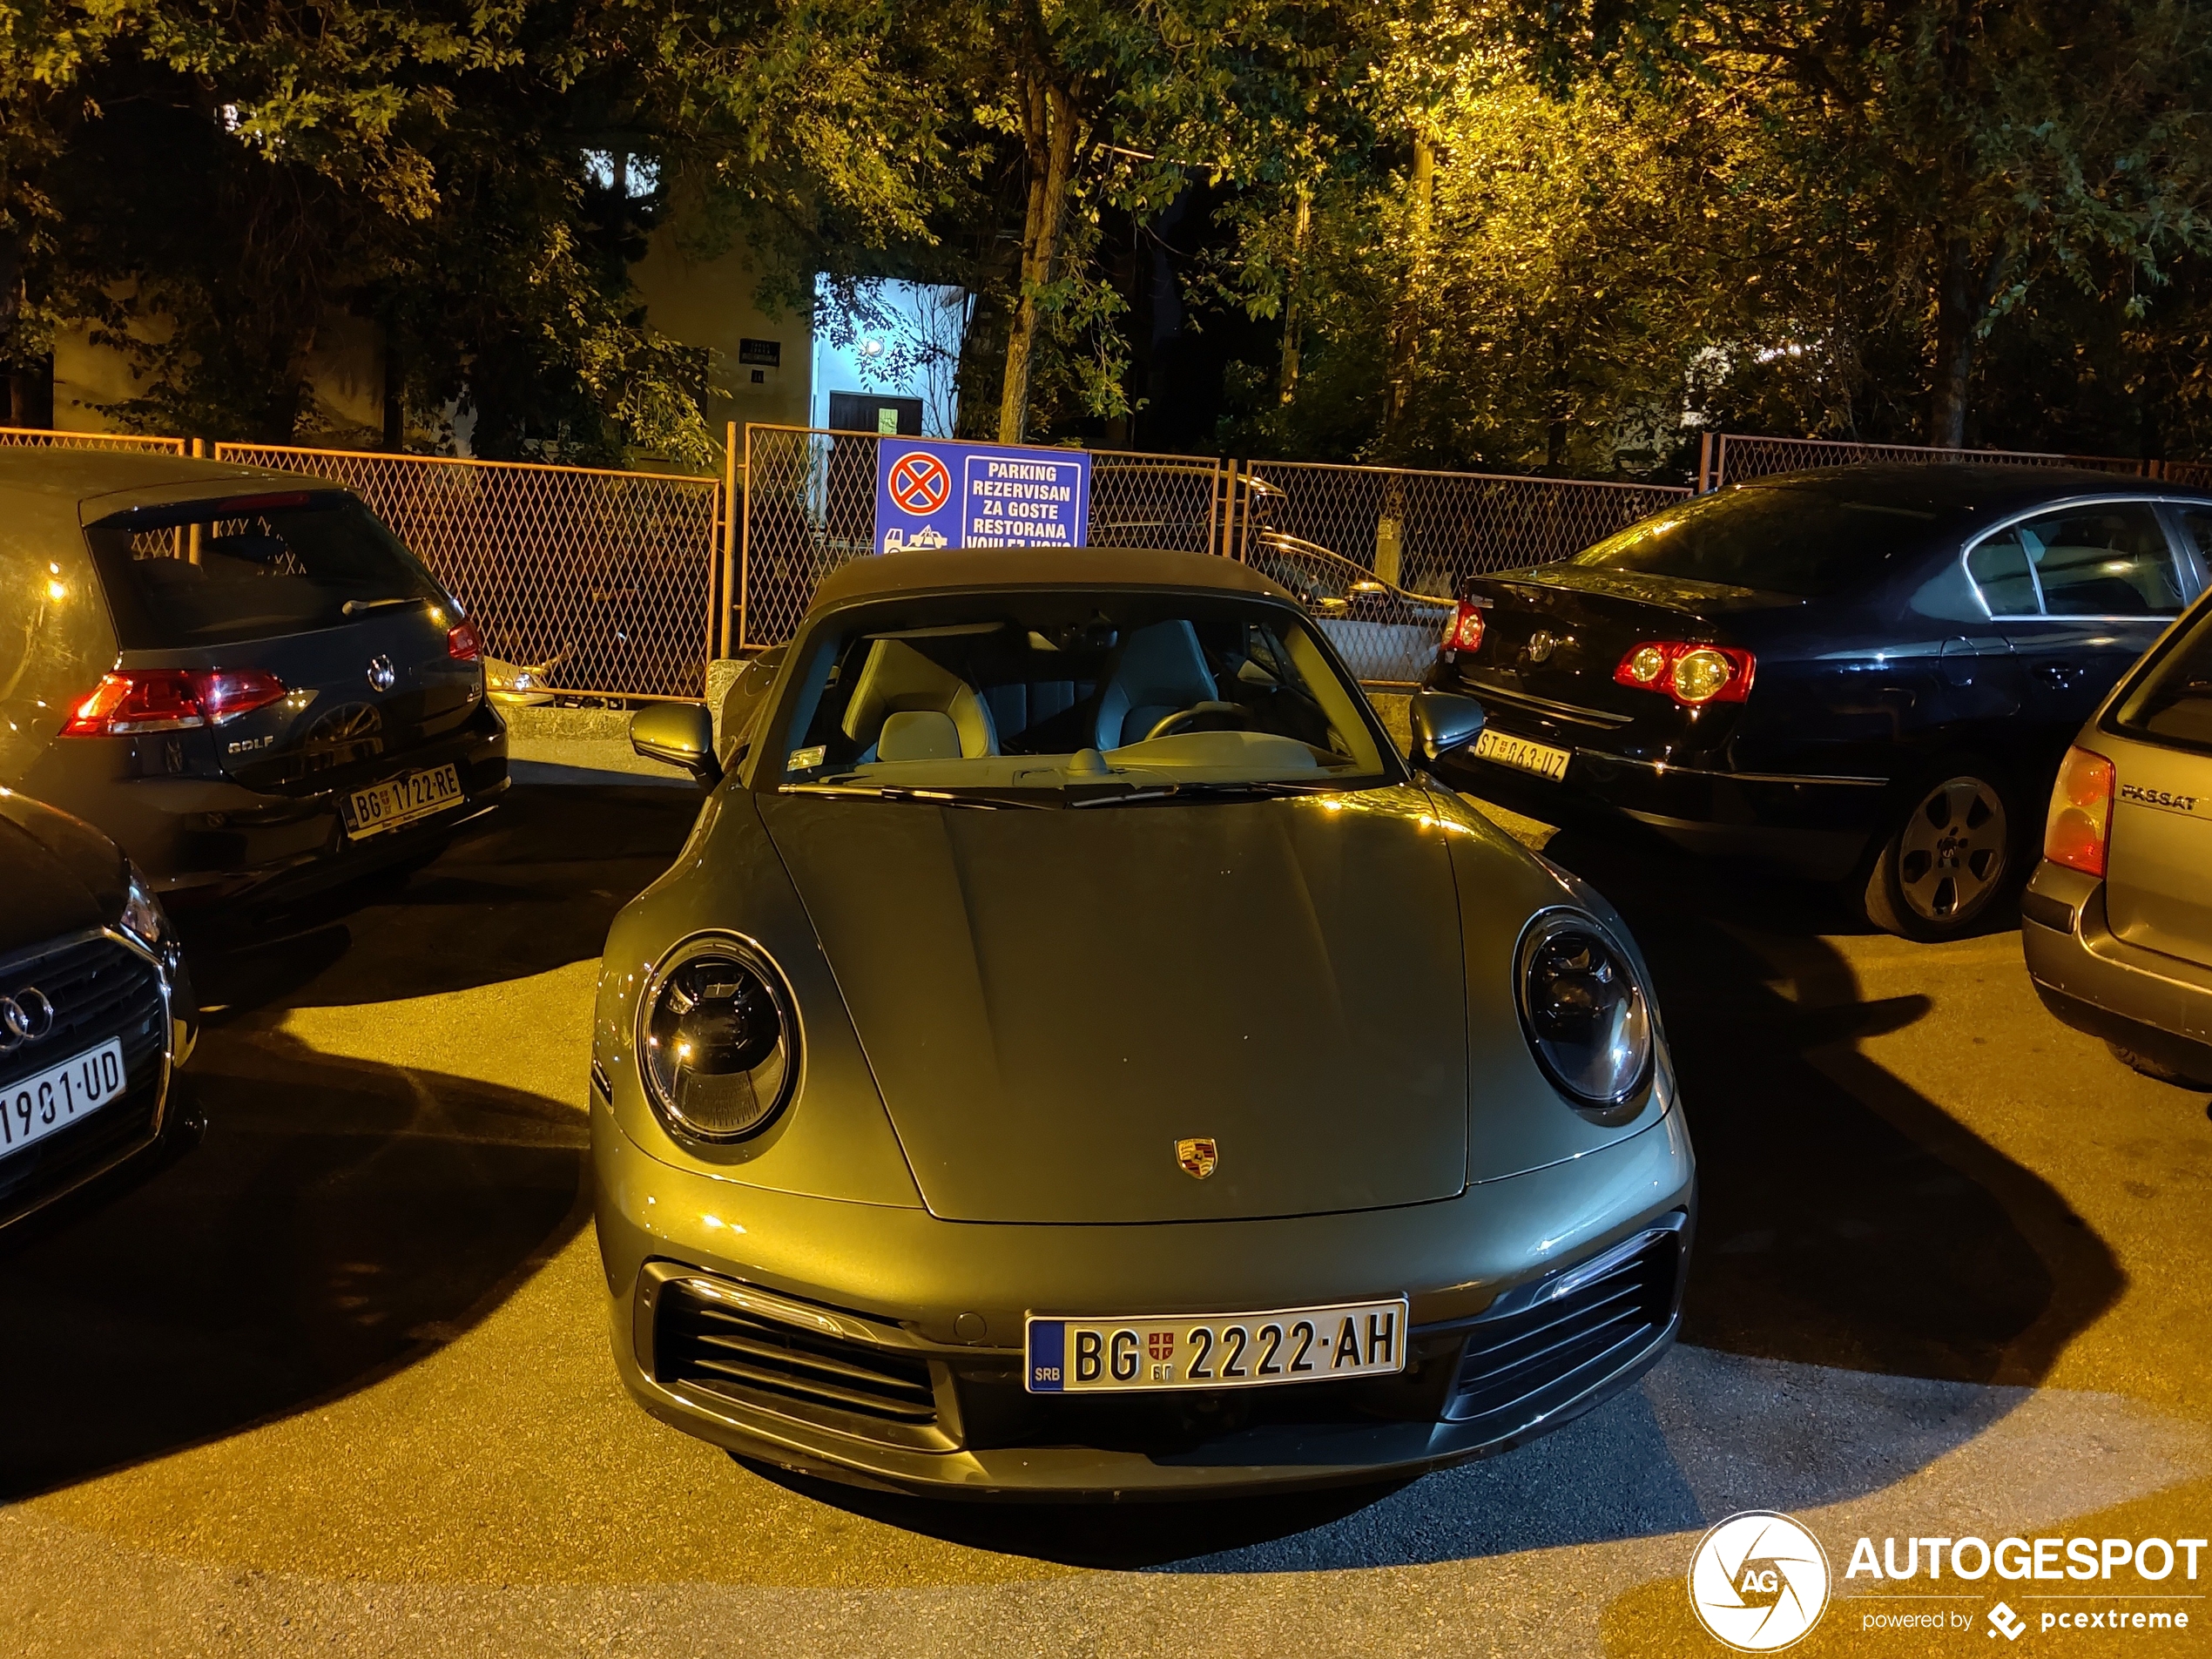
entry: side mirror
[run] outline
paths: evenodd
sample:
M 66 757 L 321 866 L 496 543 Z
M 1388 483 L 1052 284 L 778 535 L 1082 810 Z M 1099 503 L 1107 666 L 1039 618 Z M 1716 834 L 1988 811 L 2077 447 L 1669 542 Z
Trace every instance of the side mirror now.
M 1416 771 L 1430 771 L 1444 753 L 1474 740 L 1484 728 L 1486 718 L 1482 705 L 1474 698 L 1451 693 L 1423 690 L 1411 697 L 1409 711 L 1411 738 L 1408 759 Z
M 672 702 L 652 704 L 634 715 L 630 725 L 632 748 L 639 756 L 681 767 L 704 784 L 711 785 L 720 779 L 722 769 L 714 754 L 712 720 L 708 710 L 698 703 Z

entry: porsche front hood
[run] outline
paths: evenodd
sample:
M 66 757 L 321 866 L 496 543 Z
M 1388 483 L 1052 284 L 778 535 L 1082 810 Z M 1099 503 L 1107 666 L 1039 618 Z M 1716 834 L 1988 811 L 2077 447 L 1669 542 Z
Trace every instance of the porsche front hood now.
M 1042 811 L 943 809 L 929 804 L 764 796 L 763 817 L 816 928 L 926 1204 L 939 1217 L 970 1221 L 1130 1223 L 1278 1217 L 1410 1204 L 1458 1194 L 1467 1173 L 1467 1014 L 1458 904 L 1445 835 L 1422 818 L 1420 794 L 1405 789 L 1353 798 Z M 1217 1160 L 1211 1176 L 1195 1179 L 1177 1161 L 1183 1140 L 1211 1140 Z

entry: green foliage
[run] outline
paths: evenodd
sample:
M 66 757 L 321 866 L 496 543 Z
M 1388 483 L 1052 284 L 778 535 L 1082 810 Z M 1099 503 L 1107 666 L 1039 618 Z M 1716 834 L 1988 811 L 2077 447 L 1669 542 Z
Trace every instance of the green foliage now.
M 641 447 L 704 463 L 705 366 L 644 316 L 628 274 L 658 226 L 699 255 L 747 243 L 772 306 L 810 307 L 816 274 L 954 283 L 978 296 L 960 354 L 962 429 L 995 434 L 1009 385 L 1034 436 L 1068 437 L 1132 411 L 1141 363 L 1125 333 L 1150 267 L 1146 235 L 1178 199 L 1220 209 L 1180 253 L 1195 327 L 1258 342 L 1224 371 L 1223 445 L 1265 452 L 1611 472 L 1679 468 L 1699 426 L 2175 452 L 2212 443 L 2212 0 L 326 0 L 308 10 L 192 0 L 0 0 L 0 365 L 35 358 L 62 325 L 89 324 L 142 371 L 128 418 L 150 427 L 276 439 L 317 432 L 314 372 L 347 340 L 388 345 L 419 431 L 458 400 L 484 453 L 606 461 Z M 586 151 L 649 158 L 658 186 L 641 197 L 591 180 Z

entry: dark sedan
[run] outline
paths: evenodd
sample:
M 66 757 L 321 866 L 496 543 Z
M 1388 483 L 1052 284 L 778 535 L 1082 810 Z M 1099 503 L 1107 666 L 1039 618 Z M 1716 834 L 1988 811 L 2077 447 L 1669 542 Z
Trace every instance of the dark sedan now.
M 254 894 L 265 901 L 385 865 L 428 859 L 451 829 L 507 786 L 505 728 L 486 699 L 480 637 L 455 601 L 353 493 L 320 479 L 170 456 L 29 449 L 0 452 L 0 637 L 21 643 L 0 664 L 0 780 L 93 823 L 119 841 L 172 907 Z
M 1763 480 L 1671 506 L 1561 563 L 1467 580 L 1426 685 L 1478 697 L 1489 716 L 1481 738 L 1443 763 L 1460 787 L 1561 820 L 1584 807 L 1627 815 L 1681 846 L 1840 883 L 1875 924 L 1912 938 L 1946 938 L 1977 925 L 2027 872 L 2054 769 L 2072 735 L 2128 668 L 2206 583 L 2212 548 L 2212 499 L 2145 481 L 2080 470 L 1958 465 L 1837 468 Z
M 29 1217 L 124 1165 L 191 1141 L 198 1121 L 172 1097 L 172 1076 L 192 1049 L 199 1018 L 190 982 L 166 915 L 143 877 L 108 838 L 72 818 L 0 787 L 0 1238 Z

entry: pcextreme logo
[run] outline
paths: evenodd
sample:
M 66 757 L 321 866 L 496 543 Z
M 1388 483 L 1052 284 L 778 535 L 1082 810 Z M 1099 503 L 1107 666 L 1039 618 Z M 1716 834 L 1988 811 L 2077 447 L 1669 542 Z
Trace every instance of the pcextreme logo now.
M 1717 1640 L 1739 1651 L 1762 1653 L 1788 1649 L 1811 1631 L 1828 1603 L 1831 1579 L 1825 1553 L 1817 1538 L 1797 1521 L 1773 1512 L 1749 1511 L 1729 1516 L 1704 1534 L 1693 1555 L 1687 1582 L 1691 1605 L 1703 1626 Z

